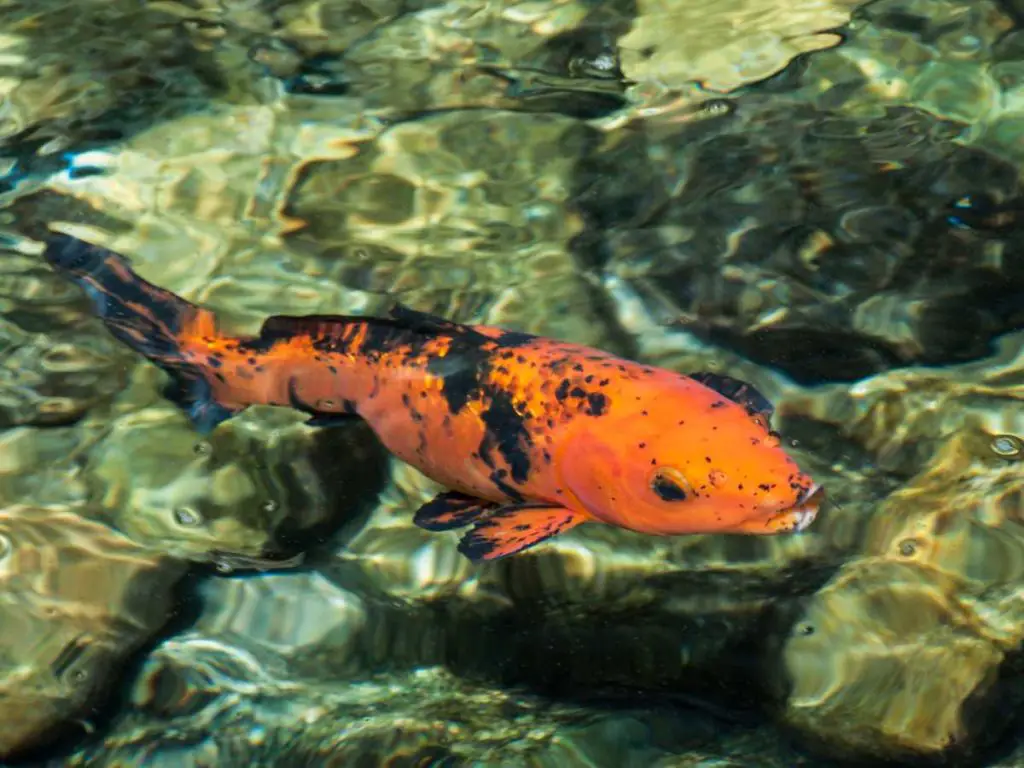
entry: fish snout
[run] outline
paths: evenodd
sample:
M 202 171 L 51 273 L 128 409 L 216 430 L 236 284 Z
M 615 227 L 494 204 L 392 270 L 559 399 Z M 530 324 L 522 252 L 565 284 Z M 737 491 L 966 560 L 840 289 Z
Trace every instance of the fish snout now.
M 793 525 L 793 530 L 798 531 L 805 530 L 815 519 L 825 498 L 825 489 L 818 484 L 813 484 L 801 494 L 790 511 L 792 515 Z

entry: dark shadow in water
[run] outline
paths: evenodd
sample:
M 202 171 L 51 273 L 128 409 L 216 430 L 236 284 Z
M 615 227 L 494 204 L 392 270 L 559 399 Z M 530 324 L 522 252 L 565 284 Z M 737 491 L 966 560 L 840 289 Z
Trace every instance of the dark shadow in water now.
M 272 535 L 275 557 L 288 558 L 302 554 L 307 561 L 338 550 L 353 535 L 361 530 L 378 502 L 378 497 L 390 477 L 389 454 L 369 426 L 356 418 L 353 423 L 321 428 L 315 433 L 309 457 L 315 473 L 327 495 L 327 503 L 333 512 L 314 525 L 305 524 L 294 517 L 285 518 Z M 295 476 L 290 482 L 301 484 L 303 479 Z

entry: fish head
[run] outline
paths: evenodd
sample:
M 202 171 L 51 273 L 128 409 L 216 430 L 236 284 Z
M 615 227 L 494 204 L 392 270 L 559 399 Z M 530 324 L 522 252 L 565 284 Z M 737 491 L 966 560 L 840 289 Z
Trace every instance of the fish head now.
M 563 462 L 564 483 L 589 515 L 612 525 L 653 534 L 724 533 L 773 534 L 805 530 L 815 519 L 825 493 L 786 453 L 764 414 L 752 413 L 740 404 L 700 391 L 682 397 L 677 394 L 659 398 L 639 413 L 634 413 L 586 432 Z

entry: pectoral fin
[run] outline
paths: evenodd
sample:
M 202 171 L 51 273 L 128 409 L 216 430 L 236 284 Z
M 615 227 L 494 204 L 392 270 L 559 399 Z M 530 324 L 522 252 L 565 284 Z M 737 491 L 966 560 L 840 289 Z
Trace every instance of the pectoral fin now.
M 483 515 L 497 508 L 497 504 L 455 491 L 448 491 L 440 494 L 424 505 L 415 513 L 414 520 L 415 525 L 429 531 L 445 531 L 465 526 L 477 520 Z
M 522 504 L 501 507 L 476 524 L 474 528 L 462 538 L 458 547 L 460 552 L 474 562 L 495 560 L 520 552 L 586 521 L 584 516 L 563 507 L 539 504 Z

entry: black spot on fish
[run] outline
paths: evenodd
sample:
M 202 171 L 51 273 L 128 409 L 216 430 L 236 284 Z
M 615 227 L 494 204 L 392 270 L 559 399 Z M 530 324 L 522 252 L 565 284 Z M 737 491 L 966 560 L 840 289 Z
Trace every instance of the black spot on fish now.
M 594 416 L 600 416 L 606 412 L 608 404 L 608 398 L 604 395 L 600 393 L 591 393 L 587 396 L 589 407 L 589 413 Z
M 556 399 L 560 402 L 564 401 L 567 397 L 572 383 L 567 379 L 563 379 L 556 390 L 555 395 Z
M 499 348 L 513 347 L 526 345 L 537 337 L 524 332 L 509 331 L 505 331 L 494 340 L 494 344 Z
M 488 405 L 480 415 L 486 430 L 480 453 L 484 455 L 484 443 L 493 443 L 499 453 L 510 468 L 511 477 L 514 482 L 521 484 L 527 481 L 530 470 L 529 450 L 532 444 L 532 439 L 525 425 L 525 418 L 516 411 L 509 394 L 502 391 L 495 391 L 490 394 Z
M 486 357 L 482 350 L 475 353 L 464 353 L 460 351 L 450 351 L 448 355 L 432 357 L 426 364 L 426 372 L 439 378 L 442 384 L 441 389 L 442 395 L 452 413 L 459 413 L 479 390 L 486 363 Z
M 583 398 L 586 394 L 585 390 L 577 386 L 572 389 L 569 394 L 575 398 Z
M 489 477 L 497 489 L 514 501 L 520 502 L 524 501 L 524 497 L 520 494 L 518 490 L 507 484 L 504 480 L 508 473 L 503 469 L 499 469 L 490 473 Z

